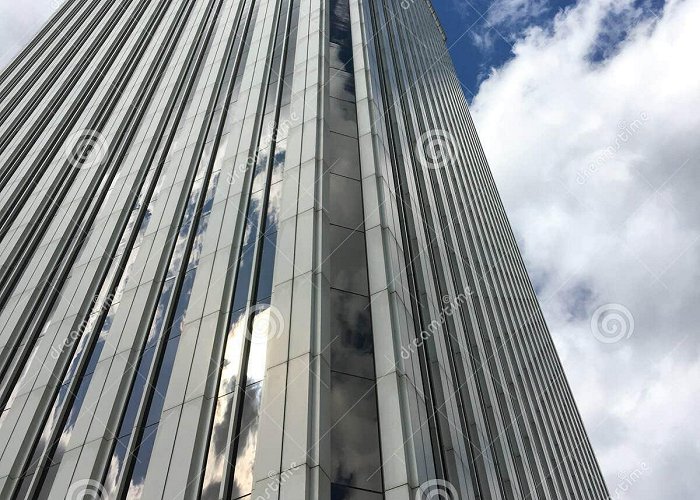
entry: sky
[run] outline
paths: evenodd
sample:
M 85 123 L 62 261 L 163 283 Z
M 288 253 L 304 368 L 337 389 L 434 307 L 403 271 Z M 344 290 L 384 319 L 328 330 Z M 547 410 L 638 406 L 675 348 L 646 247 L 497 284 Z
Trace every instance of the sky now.
M 697 54 L 700 44 L 700 0 L 641 1 L 617 0 L 433 0 L 448 35 L 448 45 L 487 156 L 577 402 L 613 497 L 646 500 L 699 498 L 700 427 L 696 422 L 700 409 L 700 286 L 700 208 L 697 194 L 700 153 L 700 67 Z M 26 43 L 57 6 L 56 0 L 0 0 L 0 68 Z

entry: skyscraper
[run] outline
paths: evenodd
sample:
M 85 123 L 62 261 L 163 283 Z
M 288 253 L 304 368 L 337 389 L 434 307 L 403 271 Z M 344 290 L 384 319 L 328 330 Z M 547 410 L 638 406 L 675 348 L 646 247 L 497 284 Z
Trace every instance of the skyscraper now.
M 608 494 L 497 193 L 445 45 L 444 35 L 428 0 L 119 0 L 68 0 L 0 77 L 0 408 L 0 499 L 59 498 L 401 500 L 411 498 L 510 499 L 604 499 Z

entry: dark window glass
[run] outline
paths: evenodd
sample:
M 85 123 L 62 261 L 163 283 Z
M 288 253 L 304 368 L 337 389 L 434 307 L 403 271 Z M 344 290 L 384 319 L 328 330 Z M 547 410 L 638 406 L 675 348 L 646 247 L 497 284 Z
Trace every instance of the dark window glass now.
M 256 302 L 261 302 L 271 297 L 275 259 L 277 232 L 265 235 L 263 243 L 260 266 L 258 286 L 257 291 Z
M 45 500 L 49 498 L 49 495 L 57 474 L 60 464 L 52 466 L 48 469 L 44 478 L 41 484 L 42 486 L 39 494 L 37 500 Z
M 352 137 L 357 137 L 358 135 L 356 111 L 355 104 L 353 103 L 330 97 L 329 127 L 331 131 L 340 133 Z
M 330 43 L 329 58 L 331 71 L 335 69 L 345 71 L 352 73 L 354 70 L 352 49 L 351 46 L 341 46 L 334 43 Z
M 175 281 L 174 277 L 168 279 L 164 284 L 160 296 L 159 302 L 155 313 L 153 322 L 150 329 L 146 348 L 149 348 L 155 345 L 158 340 L 160 332 L 162 331 L 163 325 L 168 308 L 169 303 Z
M 327 167 L 333 173 L 355 179 L 360 180 L 361 176 L 358 141 L 356 139 L 339 134 L 331 132 L 328 135 L 328 147 L 326 151 L 326 157 Z
M 153 425 L 144 429 L 144 433 L 139 447 L 135 459 L 127 496 L 130 500 L 141 498 L 146 475 L 152 454 L 158 427 L 157 425 Z
M 329 87 L 330 96 L 343 100 L 353 102 L 355 101 L 355 82 L 354 77 L 350 72 L 335 70 L 331 69 Z
M 169 384 L 180 339 L 179 336 L 168 341 L 163 355 L 163 359 L 160 367 L 149 410 L 147 420 L 145 425 L 149 426 L 160 421 L 161 414 L 167 390 Z
M 335 372 L 331 372 L 332 403 L 331 458 L 331 482 L 374 491 L 381 491 L 382 480 L 375 387 L 375 383 L 365 379 Z
M 136 416 L 142 397 L 144 389 L 153 358 L 155 349 L 153 347 L 144 351 L 141 359 L 132 390 L 130 394 L 126 412 L 118 436 L 121 437 L 131 433 L 133 429 Z
M 248 293 L 252 268 L 255 244 L 251 244 L 243 247 L 241 256 L 239 262 L 238 276 L 236 277 L 236 281 L 234 297 L 232 308 L 234 310 L 238 310 L 245 307 L 248 296 Z
M 374 378 L 373 344 L 369 298 L 336 290 L 331 290 L 331 365 L 333 370 L 353 375 L 369 378 Z
M 364 233 L 352 231 L 338 226 L 330 225 L 330 231 L 331 271 L 331 287 L 364 295 L 368 295 L 367 269 Z
M 183 280 L 177 304 L 169 334 L 169 338 L 174 338 L 180 335 L 184 324 L 186 310 L 190 300 L 196 272 L 196 268 L 187 272 Z
M 363 221 L 362 190 L 360 181 L 353 180 L 345 177 L 332 174 L 330 178 L 329 201 L 329 216 L 331 224 L 339 225 L 354 230 L 363 230 L 364 226 Z
M 381 494 L 344 487 L 336 484 L 331 485 L 331 500 L 381 500 L 384 498 Z
M 333 43 L 337 43 L 340 45 L 351 45 L 351 29 L 349 3 L 349 0 L 331 0 L 330 5 L 330 41 Z

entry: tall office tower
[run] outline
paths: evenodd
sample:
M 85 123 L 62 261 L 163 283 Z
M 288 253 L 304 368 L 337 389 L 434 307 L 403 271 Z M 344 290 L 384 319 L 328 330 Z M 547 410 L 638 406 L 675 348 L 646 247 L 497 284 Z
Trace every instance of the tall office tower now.
M 0 498 L 375 500 L 428 499 L 604 499 L 607 492 L 491 177 L 434 12 L 427 0 L 68 0 L 0 77 Z

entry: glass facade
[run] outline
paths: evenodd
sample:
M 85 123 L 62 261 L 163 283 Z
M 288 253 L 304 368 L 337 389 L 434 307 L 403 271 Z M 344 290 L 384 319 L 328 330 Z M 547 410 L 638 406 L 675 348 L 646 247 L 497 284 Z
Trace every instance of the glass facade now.
M 205 0 L 162 2 L 147 0 L 67 0 L 0 78 L 0 499 L 115 498 L 399 500 L 413 498 L 517 499 L 605 499 L 608 494 L 496 190 L 429 0 Z

